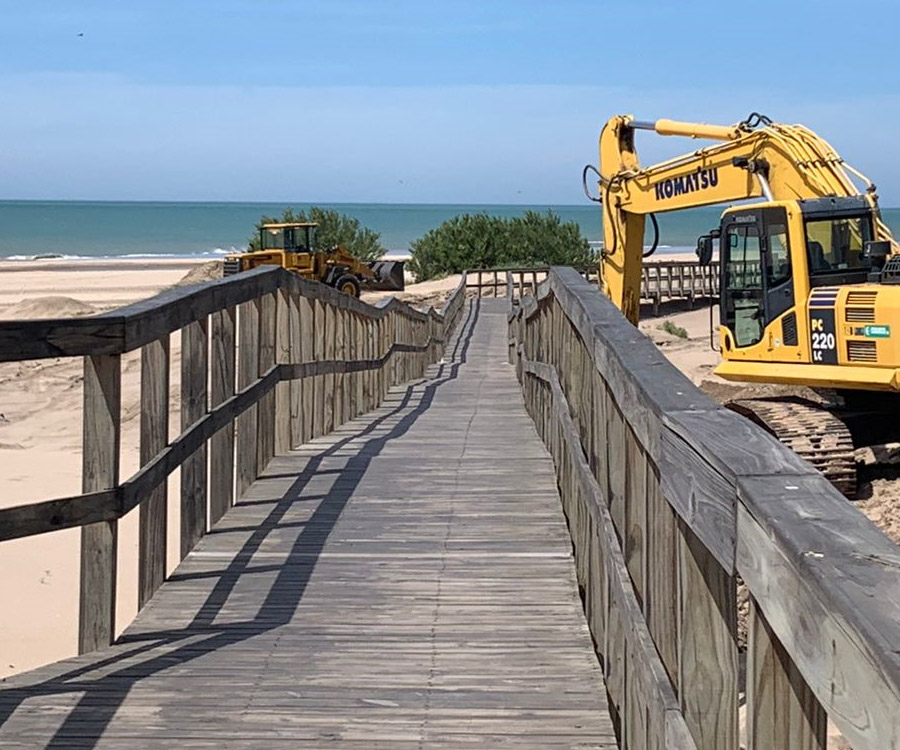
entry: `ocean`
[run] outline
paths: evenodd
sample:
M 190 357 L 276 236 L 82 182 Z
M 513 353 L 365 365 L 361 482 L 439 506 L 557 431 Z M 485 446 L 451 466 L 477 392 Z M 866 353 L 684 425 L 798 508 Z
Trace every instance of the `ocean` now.
M 309 208 L 308 204 L 261 203 L 22 201 L 0 201 L 0 259 L 27 259 L 51 254 L 71 258 L 127 257 L 215 257 L 244 248 L 261 215 L 279 216 L 284 207 Z M 406 254 L 412 242 L 456 214 L 482 212 L 502 217 L 520 216 L 527 210 L 554 211 L 564 221 L 577 221 L 585 237 L 595 242 L 602 238 L 601 211 L 599 205 L 542 205 L 334 204 L 316 204 L 356 217 L 361 224 L 381 234 L 382 243 L 393 253 Z M 721 208 L 711 207 L 658 215 L 660 230 L 660 252 L 681 252 L 695 247 L 697 237 L 718 225 Z M 883 216 L 896 235 L 900 237 L 900 209 L 884 209 Z M 651 240 L 649 224 L 646 241 Z

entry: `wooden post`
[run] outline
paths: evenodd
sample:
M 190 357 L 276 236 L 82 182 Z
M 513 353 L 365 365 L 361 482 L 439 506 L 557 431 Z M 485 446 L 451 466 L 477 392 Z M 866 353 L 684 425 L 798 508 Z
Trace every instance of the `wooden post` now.
M 238 347 L 238 389 L 243 390 L 252 384 L 258 376 L 259 299 L 240 304 L 238 315 L 239 336 Z M 240 498 L 258 475 L 257 462 L 257 405 L 253 405 L 237 418 L 237 449 L 236 453 L 237 471 L 237 497 Z
M 278 455 L 287 452 L 291 446 L 291 383 L 287 379 L 276 384 L 274 412 L 275 421 L 274 442 L 274 453 Z M 291 333 L 290 308 L 287 291 L 282 289 L 277 292 L 275 360 L 277 364 L 291 364 Z
M 277 310 L 276 292 L 264 295 L 261 299 L 260 311 L 258 376 L 264 375 L 275 363 L 276 318 Z M 257 441 L 257 460 L 258 474 L 263 472 L 274 454 L 275 418 L 275 391 L 269 391 L 258 402 Z
M 119 355 L 85 356 L 84 363 L 82 491 L 86 493 L 116 487 L 119 479 L 120 434 L 121 422 L 121 364 Z M 86 653 L 111 644 L 115 635 L 117 521 L 95 523 L 81 528 L 81 540 L 79 627 L 79 653 Z
M 314 327 L 312 333 L 312 338 L 314 345 L 314 361 L 322 361 L 326 359 L 325 351 L 326 345 L 326 305 L 320 300 L 315 300 Z M 325 433 L 325 410 L 326 388 L 324 375 L 317 375 L 314 379 L 314 390 L 313 407 L 314 413 L 312 438 L 317 438 Z
M 752 597 L 750 603 L 746 685 L 747 707 L 747 750 L 825 750 L 827 741 L 827 716 L 786 651 L 772 631 Z
M 332 401 L 333 414 L 332 419 L 332 429 L 339 427 L 345 420 L 345 407 L 347 384 L 347 377 L 341 373 L 336 373 L 333 377 L 333 387 L 334 397 Z M 347 311 L 339 307 L 332 307 L 334 314 L 334 354 L 331 359 L 345 362 L 347 345 L 346 338 L 346 326 L 345 322 Z
M 303 427 L 303 379 L 292 379 L 289 384 L 290 392 L 290 447 L 292 448 L 306 442 Z M 301 327 L 301 297 L 295 293 L 290 293 L 288 301 L 289 305 L 290 333 L 289 359 L 291 364 L 296 364 L 304 362 Z
M 141 351 L 140 463 L 143 467 L 167 446 L 168 441 L 169 421 L 170 339 L 168 334 L 144 346 Z M 142 609 L 165 579 L 166 570 L 167 508 L 167 487 L 164 481 L 139 505 L 139 538 L 138 609 Z
M 235 342 L 236 308 L 230 307 L 211 314 L 211 352 L 210 404 L 213 409 L 234 395 L 236 371 Z M 210 525 L 217 523 L 234 502 L 234 465 L 235 423 L 231 422 L 212 436 L 209 447 L 210 453 Z
M 324 359 L 330 363 L 336 360 L 337 312 L 333 304 L 325 304 L 324 331 L 319 331 L 319 335 L 324 335 Z M 324 405 L 323 428 L 325 435 L 334 429 L 335 401 L 335 392 L 336 386 L 334 374 L 326 374 L 324 386 Z
M 302 362 L 311 362 L 315 360 L 315 308 L 314 301 L 306 297 L 300 296 L 299 301 L 300 354 Z M 309 441 L 315 434 L 314 427 L 316 408 L 314 383 L 318 379 L 313 377 L 298 381 L 301 399 L 301 429 L 298 444 L 303 444 Z
M 696 744 L 697 750 L 736 750 L 738 743 L 738 686 L 736 632 L 736 588 L 734 579 L 723 570 L 710 552 L 683 521 L 679 519 L 678 530 L 680 589 L 680 671 L 679 680 L 684 718 Z
M 185 430 L 207 413 L 208 342 L 207 321 L 203 319 L 189 324 L 182 329 L 181 384 L 182 401 L 181 406 L 181 432 Z M 181 465 L 181 560 L 187 555 L 206 531 L 207 511 L 207 447 L 203 445 Z

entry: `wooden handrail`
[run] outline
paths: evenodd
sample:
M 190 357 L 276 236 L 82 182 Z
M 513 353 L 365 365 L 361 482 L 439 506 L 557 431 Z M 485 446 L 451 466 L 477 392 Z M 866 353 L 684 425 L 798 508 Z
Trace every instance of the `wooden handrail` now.
M 157 340 L 215 312 L 242 304 L 280 290 L 293 293 L 371 318 L 382 318 L 394 311 L 419 322 L 439 314 L 432 309 L 419 311 L 391 297 L 370 305 L 323 284 L 307 280 L 274 266 L 265 266 L 218 280 L 172 289 L 128 306 L 94 316 L 75 318 L 24 320 L 0 320 L 0 361 L 19 361 L 54 357 L 123 354 Z
M 856 750 L 897 747 L 900 719 L 900 550 L 821 476 L 763 430 L 709 400 L 574 270 L 553 268 L 537 292 L 510 308 L 511 354 L 521 378 L 527 405 L 555 460 L 590 626 L 604 665 L 610 698 L 624 743 L 705 750 L 736 750 L 738 742 L 738 694 L 747 695 L 747 750 L 824 749 L 827 721 L 830 717 Z M 739 579 L 750 593 L 746 677 L 739 668 L 737 589 Z M 628 591 L 615 594 L 622 563 L 627 571 Z M 668 732 L 686 729 L 677 740 Z
M 0 362 L 63 356 L 85 357 L 83 494 L 0 510 L 0 542 L 77 526 L 82 529 L 79 651 L 84 652 L 110 644 L 115 630 L 117 521 L 136 507 L 140 508 L 138 603 L 143 607 L 166 576 L 166 478 L 181 466 L 181 557 L 185 556 L 207 530 L 207 516 L 213 525 L 241 493 L 257 478 L 273 455 L 326 433 L 381 403 L 391 386 L 422 376 L 427 365 L 438 360 L 465 302 L 465 274 L 441 310 L 417 310 L 393 297 L 371 305 L 278 268 L 262 268 L 210 283 L 172 290 L 125 308 L 91 318 L 0 322 Z M 124 482 L 119 477 L 121 417 L 121 354 L 141 348 L 141 468 Z M 176 439 L 168 441 L 170 335 L 181 330 L 181 431 Z

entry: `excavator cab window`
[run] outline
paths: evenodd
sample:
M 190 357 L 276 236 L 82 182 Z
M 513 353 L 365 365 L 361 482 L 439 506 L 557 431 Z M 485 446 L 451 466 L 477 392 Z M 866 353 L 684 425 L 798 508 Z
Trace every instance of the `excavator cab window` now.
M 767 324 L 786 312 L 794 305 L 793 272 L 791 264 L 786 212 L 780 206 L 728 214 L 723 221 L 722 264 L 723 281 L 721 306 L 723 321 L 733 334 L 737 347 L 751 346 L 761 340 Z
M 871 221 L 868 216 L 855 217 L 827 218 L 806 221 L 807 251 L 810 275 L 814 277 L 826 275 L 854 273 L 866 274 L 870 269 L 870 260 L 862 254 L 866 242 L 873 239 Z
M 727 225 L 723 238 L 723 269 L 725 277 L 723 288 L 724 298 L 722 308 L 726 324 L 733 333 L 737 347 L 743 347 L 757 343 L 761 338 L 764 325 L 763 317 L 764 311 L 761 268 L 762 257 L 759 230 L 755 224 L 735 224 Z

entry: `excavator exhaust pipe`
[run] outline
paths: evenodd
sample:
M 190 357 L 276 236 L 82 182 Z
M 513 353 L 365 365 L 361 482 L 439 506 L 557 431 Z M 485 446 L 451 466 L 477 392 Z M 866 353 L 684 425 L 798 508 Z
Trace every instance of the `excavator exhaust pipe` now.
M 367 264 L 376 276 L 374 280 L 365 280 L 365 288 L 372 290 L 395 291 L 403 291 L 405 287 L 404 267 L 405 261 L 376 261 Z

